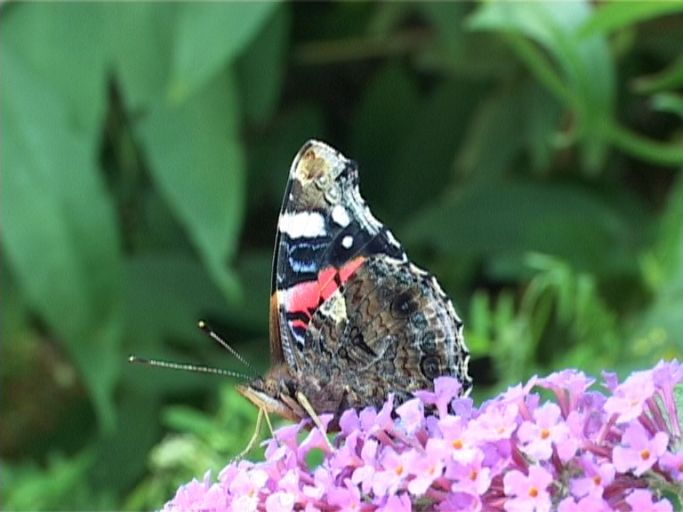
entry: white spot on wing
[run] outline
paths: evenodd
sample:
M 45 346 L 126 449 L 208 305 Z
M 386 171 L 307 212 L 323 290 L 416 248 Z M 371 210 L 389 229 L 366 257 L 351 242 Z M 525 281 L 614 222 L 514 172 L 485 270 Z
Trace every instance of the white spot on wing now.
M 338 288 L 324 303 L 320 306 L 321 312 L 333 319 L 337 324 L 343 321 L 347 318 L 346 303 L 339 289 Z
M 326 231 L 324 219 L 322 215 L 316 212 L 298 212 L 296 213 L 284 213 L 280 215 L 278 227 L 280 231 L 286 234 L 292 238 L 311 238 L 326 235 Z
M 390 244 L 391 244 L 395 247 L 400 249 L 401 248 L 400 244 L 396 239 L 391 231 L 387 229 L 386 232 L 386 236 Z
M 332 218 L 335 223 L 342 227 L 348 226 L 351 220 L 347 211 L 344 207 L 340 205 L 336 205 L 332 211 Z
M 341 243 L 344 248 L 349 249 L 353 244 L 353 237 L 349 235 L 346 235 L 342 240 L 342 242 Z

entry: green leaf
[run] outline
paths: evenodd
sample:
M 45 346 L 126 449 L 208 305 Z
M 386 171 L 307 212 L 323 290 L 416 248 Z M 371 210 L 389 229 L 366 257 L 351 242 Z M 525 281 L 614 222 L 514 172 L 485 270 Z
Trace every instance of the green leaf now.
M 625 27 L 665 15 L 683 12 L 683 4 L 679 1 L 630 1 L 628 2 L 616 2 L 599 4 L 599 8 L 594 11 L 592 16 L 586 20 L 579 30 L 580 36 L 589 36 L 599 33 L 606 34 Z
M 521 255 L 530 251 L 558 255 L 580 268 L 588 268 L 600 273 L 617 273 L 623 270 L 624 255 L 632 253 L 635 248 L 634 232 L 639 216 L 634 210 L 628 219 L 598 196 L 575 186 L 506 181 L 486 181 L 462 188 L 422 211 L 400 233 L 407 243 L 425 245 L 459 258 L 483 257 L 491 261 L 507 256 Z M 444 236 L 444 233 L 454 233 L 458 236 Z
M 652 96 L 652 104 L 654 109 L 659 111 L 666 112 L 676 115 L 682 119 L 683 119 L 683 96 L 672 93 L 660 93 Z
M 45 467 L 40 467 L 33 461 L 11 466 L 3 464 L 0 468 L 2 472 L 4 492 L 3 507 L 8 510 L 80 510 L 84 509 L 97 510 L 104 510 L 116 508 L 114 497 L 109 490 L 102 488 L 97 492 L 84 484 L 93 465 L 94 459 L 92 450 L 87 449 L 69 457 L 53 454 L 49 455 Z
M 405 144 L 412 133 L 414 120 L 418 114 L 420 101 L 417 89 L 405 67 L 397 63 L 389 63 L 378 71 L 369 84 L 354 116 L 350 154 L 360 163 L 362 176 L 361 186 L 368 197 L 378 197 L 380 208 L 388 208 L 392 198 L 384 193 L 386 184 L 392 178 L 392 171 L 398 158 L 397 149 Z
M 173 28 L 176 22 L 179 4 L 151 2 L 122 2 L 105 4 L 107 11 L 107 32 L 115 76 L 120 86 L 127 107 L 133 112 L 137 112 L 152 104 L 165 95 L 170 72 L 171 60 L 170 49 L 173 44 Z
M 616 123 L 605 123 L 605 135 L 612 144 L 626 153 L 636 156 L 641 159 L 652 162 L 656 164 L 668 167 L 679 168 L 683 165 L 683 142 L 679 140 L 675 140 L 670 143 L 663 143 L 659 141 L 650 139 L 635 133 L 623 127 Z
M 657 274 L 655 295 L 650 306 L 642 315 L 636 324 L 635 333 L 631 342 L 629 356 L 637 360 L 647 358 L 653 362 L 661 358 L 679 357 L 683 347 L 683 316 L 681 312 L 683 308 L 683 224 L 681 220 L 683 213 L 683 174 L 679 173 L 678 178 L 669 197 L 666 211 L 658 227 L 659 238 L 653 252 L 657 270 Z
M 201 354 L 221 354 L 216 346 L 197 329 L 197 320 L 211 318 L 221 318 L 226 303 L 220 292 L 213 284 L 210 277 L 200 263 L 181 253 L 158 251 L 129 258 L 125 266 L 126 346 L 130 352 L 140 356 L 199 363 L 208 361 L 202 359 Z M 206 375 L 187 372 L 175 372 L 130 365 L 120 359 L 120 364 L 125 365 L 124 380 L 129 386 L 157 394 L 174 392 L 207 391 L 215 386 L 216 380 Z M 171 349 L 166 343 L 170 340 L 174 341 L 174 346 L 186 347 L 189 354 Z M 228 366 L 231 357 L 225 357 L 225 361 Z M 220 362 L 211 363 L 217 366 L 224 365 Z M 263 315 L 264 321 L 267 314 L 264 307 Z
M 120 335 L 120 264 L 119 243 L 113 207 L 98 169 L 96 140 L 92 133 L 85 133 L 73 125 L 71 106 L 59 90 L 32 73 L 3 36 L 2 51 L 3 72 L 1 79 L 3 140 L 6 150 L 2 152 L 3 228 L 1 233 L 5 254 L 16 278 L 29 301 L 66 345 L 82 376 L 96 408 L 102 428 L 111 428 L 114 421 L 112 395 L 118 372 L 117 351 Z M 3 91 L 12 91 L 11 97 Z
M 87 475 L 87 481 L 92 489 L 105 489 L 119 496 L 138 482 L 144 473 L 146 462 L 140 455 L 148 452 L 160 436 L 159 416 L 161 395 L 150 393 L 150 388 L 140 387 L 132 387 L 129 382 L 124 381 L 124 385 L 120 388 L 119 413 L 122 422 L 117 429 L 109 435 L 99 439 L 95 448 L 96 458 Z M 112 473 L 112 467 L 118 468 Z
M 526 81 L 496 90 L 486 100 L 481 102 L 470 121 L 461 146 L 457 162 L 458 172 L 474 180 L 490 180 L 503 175 L 511 169 L 520 153 L 525 147 L 529 150 L 534 169 L 540 172 L 548 169 L 552 152 L 560 123 L 560 110 L 558 104 L 537 84 Z
M 244 155 L 238 132 L 238 100 L 232 76 L 223 72 L 211 81 L 205 88 L 180 105 L 158 104 L 142 123 L 140 133 L 155 181 L 170 207 L 184 225 L 191 239 L 199 250 L 215 281 L 227 296 L 234 298 L 237 291 L 237 282 L 227 266 L 234 254 L 244 213 Z
M 511 34 L 510 41 L 512 46 L 527 63 L 540 81 L 575 113 L 577 125 L 577 136 L 581 139 L 584 165 L 587 170 L 594 171 L 600 167 L 606 153 L 605 126 L 614 116 L 615 86 L 615 73 L 606 40 L 601 37 L 579 38 L 577 30 L 590 15 L 591 10 L 587 2 L 557 3 L 548 1 L 519 3 L 501 2 L 489 2 L 482 6 L 469 20 L 470 27 L 474 29 L 496 30 Z M 562 77 L 561 82 L 554 78 L 543 61 L 543 56 L 520 40 L 520 35 L 533 40 L 551 55 Z
M 429 202 L 442 190 L 450 175 L 459 143 L 467 129 L 462 120 L 468 118 L 474 106 L 474 102 L 466 102 L 461 99 L 477 92 L 454 81 L 443 82 L 424 99 L 419 98 L 417 88 L 404 68 L 396 63 L 391 63 L 381 70 L 370 85 L 355 117 L 354 123 L 356 127 L 350 154 L 360 163 L 363 190 L 378 212 L 390 212 L 394 219 L 406 216 L 421 205 Z M 415 176 L 420 175 L 421 187 L 415 187 Z M 403 199 L 399 202 L 395 201 L 396 196 Z
M 98 144 L 99 128 L 106 111 L 107 55 L 108 48 L 106 44 L 92 44 L 100 38 L 105 26 L 105 9 L 100 3 L 40 3 L 17 4 L 4 12 L 2 43 L 11 45 L 27 70 L 60 98 L 69 117 L 69 125 L 84 136 L 91 137 L 91 144 Z
M 264 123 L 272 116 L 277 106 L 284 80 L 286 65 L 286 54 L 288 50 L 291 19 L 289 7 L 280 5 L 262 27 L 260 32 L 241 56 L 237 62 L 236 68 L 244 112 L 247 119 L 251 122 L 257 124 Z M 264 69 L 269 70 L 264 75 Z
M 634 88 L 637 92 L 645 94 L 667 90 L 672 90 L 683 86 L 683 56 L 681 56 L 668 67 L 662 71 L 653 75 L 644 76 L 635 80 L 634 84 Z
M 169 251 L 162 252 L 158 251 L 127 258 L 125 269 L 126 325 L 126 338 L 132 342 L 136 352 L 153 348 L 155 351 L 160 340 L 171 338 L 177 340 L 187 338 L 190 343 L 195 343 L 198 338 L 197 320 L 210 313 L 220 313 L 225 306 L 219 290 L 211 282 L 211 278 L 199 262 L 182 253 Z
M 229 65 L 252 40 L 278 4 L 274 2 L 265 1 L 261 2 L 244 2 L 216 3 L 206 2 L 182 4 L 178 16 L 169 93 L 172 100 L 179 101 L 191 95 Z

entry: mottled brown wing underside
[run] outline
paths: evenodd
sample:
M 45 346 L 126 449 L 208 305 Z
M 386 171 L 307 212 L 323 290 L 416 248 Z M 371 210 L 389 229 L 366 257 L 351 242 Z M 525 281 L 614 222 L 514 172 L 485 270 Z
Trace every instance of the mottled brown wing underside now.
M 406 399 L 412 391 L 432 387 L 434 378 L 450 374 L 469 386 L 466 370 L 468 354 L 464 351 L 461 336 L 461 324 L 455 315 L 448 300 L 430 275 L 407 262 L 374 257 L 368 260 L 342 289 L 328 300 L 313 317 L 306 336 L 306 345 L 309 355 L 304 363 L 303 374 L 316 373 L 327 390 L 320 390 L 319 405 L 325 407 L 341 402 L 346 406 L 380 405 L 392 391 L 400 401 Z M 309 388 L 308 393 L 315 397 L 317 393 Z

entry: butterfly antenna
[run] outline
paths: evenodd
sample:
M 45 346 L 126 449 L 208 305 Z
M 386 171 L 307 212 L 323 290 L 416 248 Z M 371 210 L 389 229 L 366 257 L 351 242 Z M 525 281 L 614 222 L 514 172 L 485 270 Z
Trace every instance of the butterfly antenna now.
M 200 373 L 206 373 L 232 377 L 247 381 L 251 380 L 253 377 L 240 373 L 225 369 L 211 367 L 203 365 L 199 365 L 186 363 L 176 363 L 163 360 L 142 358 L 137 356 L 132 355 L 128 357 L 129 363 L 138 364 L 176 370 Z
M 210 327 L 202 319 L 198 323 L 198 327 L 207 335 L 218 343 L 229 352 L 241 363 L 251 370 L 254 370 L 252 366 L 232 347 L 219 335 Z

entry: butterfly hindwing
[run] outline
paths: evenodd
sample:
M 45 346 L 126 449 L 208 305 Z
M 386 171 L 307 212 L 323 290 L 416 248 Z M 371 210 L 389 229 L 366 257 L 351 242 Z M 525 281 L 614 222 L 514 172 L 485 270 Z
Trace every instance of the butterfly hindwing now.
M 371 404 L 379 406 L 390 392 L 394 392 L 400 401 L 406 399 L 411 391 L 429 388 L 436 377 L 447 375 L 457 377 L 463 384 L 464 392 L 471 386 L 467 371 L 468 356 L 462 340 L 462 323 L 433 277 L 410 263 L 380 256 L 371 256 L 364 264 L 314 315 L 306 335 L 310 353 L 305 363 L 304 372 L 314 372 L 324 376 L 324 381 L 334 383 L 338 401 L 344 400 L 344 405 L 357 407 Z

